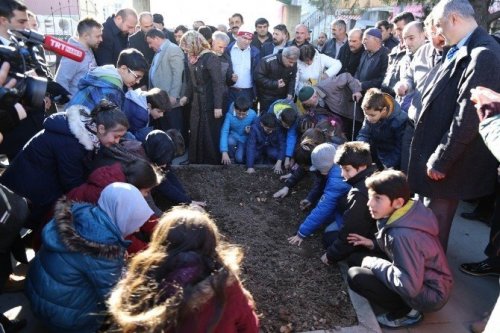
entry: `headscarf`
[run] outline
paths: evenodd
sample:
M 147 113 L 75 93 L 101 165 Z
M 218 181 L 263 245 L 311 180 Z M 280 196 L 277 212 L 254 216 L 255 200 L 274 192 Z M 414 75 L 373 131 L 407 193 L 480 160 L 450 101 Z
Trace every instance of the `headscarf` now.
M 131 184 L 116 182 L 105 187 L 105 188 L 102 192 L 97 205 L 105 212 L 118 227 L 123 237 L 125 237 L 133 233 L 143 225 L 153 214 L 153 212 L 138 189 Z
M 189 57 L 191 64 L 193 58 L 197 58 L 201 57 L 205 53 L 212 52 L 210 45 L 204 37 L 199 32 L 192 30 L 188 30 L 182 37 L 180 41 L 179 45 Z

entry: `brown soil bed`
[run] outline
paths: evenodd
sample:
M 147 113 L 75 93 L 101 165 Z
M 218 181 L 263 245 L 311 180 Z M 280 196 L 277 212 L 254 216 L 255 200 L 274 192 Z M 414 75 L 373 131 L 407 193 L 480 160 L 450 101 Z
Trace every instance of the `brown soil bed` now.
M 282 200 L 273 199 L 272 194 L 283 186 L 278 177 L 268 168 L 258 168 L 256 174 L 251 175 L 245 174 L 243 166 L 182 166 L 174 170 L 194 199 L 207 201 L 207 208 L 222 232 L 230 242 L 238 244 L 244 248 L 245 254 L 242 270 L 244 283 L 255 299 L 263 332 L 291 332 L 285 326 L 299 332 L 356 325 L 356 316 L 337 265 L 326 266 L 319 260 L 323 252 L 320 232 L 303 242 L 301 247 L 288 245 L 287 237 L 294 235 L 306 215 L 298 209 L 299 201 L 305 197 L 311 185 L 311 180 L 307 179 Z

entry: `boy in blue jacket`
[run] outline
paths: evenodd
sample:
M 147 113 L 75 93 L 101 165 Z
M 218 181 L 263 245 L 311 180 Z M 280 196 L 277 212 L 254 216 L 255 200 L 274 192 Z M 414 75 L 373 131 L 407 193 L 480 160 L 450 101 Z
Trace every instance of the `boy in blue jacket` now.
M 291 160 L 293 156 L 293 152 L 295 148 L 297 140 L 297 135 L 298 111 L 295 104 L 291 101 L 286 99 L 280 99 L 276 101 L 269 107 L 268 112 L 274 114 L 279 123 L 280 127 L 280 132 L 281 130 L 283 135 L 283 139 L 285 142 L 285 156 L 284 165 L 285 169 L 289 169 Z
M 282 132 L 276 129 L 277 125 L 277 118 L 272 114 L 266 113 L 259 117 L 256 118 L 251 128 L 247 143 L 247 152 L 246 161 L 247 173 L 255 173 L 254 164 L 259 163 L 266 162 L 266 160 L 271 160 L 276 162 L 273 168 L 275 173 L 280 174 L 282 171 L 281 166 L 282 162 L 285 157 L 285 147 Z
M 235 102 L 230 107 L 229 111 L 226 115 L 221 131 L 220 144 L 220 151 L 222 155 L 222 159 L 221 163 L 226 165 L 231 164 L 231 160 L 233 160 L 239 164 L 244 163 L 246 143 L 252 124 L 257 116 L 256 112 L 252 109 L 250 109 L 252 101 L 247 97 L 242 95 L 236 98 Z
M 376 88 L 371 88 L 366 92 L 361 106 L 365 115 L 365 119 L 357 137 L 358 141 L 369 142 L 372 156 L 380 170 L 387 168 L 399 169 L 401 165 L 401 149 L 403 136 L 408 119 L 408 115 L 401 111 L 399 104 L 389 95 Z
M 342 214 L 337 210 L 340 199 L 345 196 L 350 189 L 350 185 L 343 181 L 340 167 L 334 163 L 334 158 L 336 150 L 335 146 L 330 143 L 323 143 L 314 148 L 311 154 L 311 160 L 312 164 L 311 171 L 317 171 L 323 175 L 327 176 L 326 183 L 323 194 L 317 205 L 311 212 L 300 226 L 296 235 L 288 238 L 289 243 L 293 245 L 300 245 L 304 238 L 308 237 L 324 224 L 330 223 L 324 232 L 337 231 L 342 227 Z
M 373 175 L 365 180 L 369 195 L 368 206 L 372 217 L 377 220 L 377 231 L 373 240 L 354 233 L 348 235 L 348 241 L 355 246 L 362 246 L 372 250 L 381 250 L 387 258 L 367 256 L 362 259 L 360 266 L 354 266 L 349 269 L 347 280 L 350 288 L 388 312 L 376 317 L 381 325 L 392 328 L 404 327 L 416 324 L 423 319 L 422 312 L 437 311 L 445 305 L 450 295 L 453 281 L 446 257 L 438 236 L 438 222 L 432 211 L 419 201 L 410 199 L 410 189 L 405 175 L 401 171 L 391 170 L 384 170 Z

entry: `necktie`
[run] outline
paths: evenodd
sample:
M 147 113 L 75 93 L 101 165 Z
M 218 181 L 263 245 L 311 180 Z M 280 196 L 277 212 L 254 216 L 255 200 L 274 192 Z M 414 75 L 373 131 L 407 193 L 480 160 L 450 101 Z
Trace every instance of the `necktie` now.
M 447 59 L 450 60 L 454 57 L 455 53 L 457 52 L 459 48 L 455 45 L 451 47 L 448 52 L 446 56 Z

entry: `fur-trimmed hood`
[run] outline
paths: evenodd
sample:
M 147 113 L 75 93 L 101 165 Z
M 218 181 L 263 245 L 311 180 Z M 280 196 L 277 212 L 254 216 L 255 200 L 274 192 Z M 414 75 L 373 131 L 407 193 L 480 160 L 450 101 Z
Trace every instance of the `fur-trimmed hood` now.
M 54 218 L 44 229 L 43 234 L 43 242 L 51 251 L 58 252 L 76 252 L 94 257 L 103 258 L 112 260 L 121 258 L 130 242 L 123 239 L 118 228 L 102 210 L 98 207 L 90 204 L 78 203 L 74 203 L 63 197 L 56 204 Z

